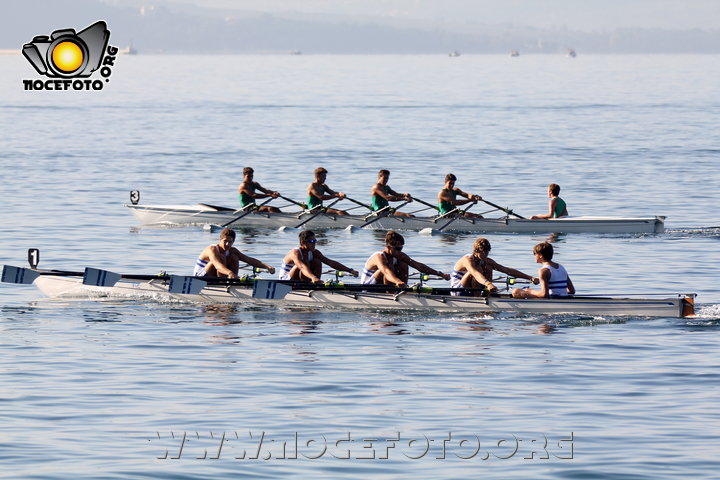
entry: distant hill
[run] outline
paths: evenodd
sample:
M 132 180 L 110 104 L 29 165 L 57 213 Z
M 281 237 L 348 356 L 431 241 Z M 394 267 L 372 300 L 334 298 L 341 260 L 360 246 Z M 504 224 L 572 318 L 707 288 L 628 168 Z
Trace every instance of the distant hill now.
M 542 29 L 510 25 L 481 25 L 474 29 L 464 29 L 462 33 L 395 23 L 391 25 L 367 18 L 339 17 L 316 19 L 234 11 L 224 11 L 188 6 L 124 7 L 103 3 L 97 0 L 22 0 L 14 3 L 12 9 L 3 12 L 5 17 L 0 33 L 0 49 L 18 49 L 36 35 L 46 35 L 58 28 L 82 28 L 98 20 L 107 20 L 111 33 L 111 44 L 122 47 L 132 43 L 142 53 L 287 53 L 293 51 L 308 53 L 446 53 L 453 51 L 465 53 L 509 53 L 513 48 L 523 53 L 564 53 L 569 46 L 580 54 L 591 53 L 720 53 L 720 30 L 699 30 L 624 29 L 596 32 L 587 32 L 564 29 Z

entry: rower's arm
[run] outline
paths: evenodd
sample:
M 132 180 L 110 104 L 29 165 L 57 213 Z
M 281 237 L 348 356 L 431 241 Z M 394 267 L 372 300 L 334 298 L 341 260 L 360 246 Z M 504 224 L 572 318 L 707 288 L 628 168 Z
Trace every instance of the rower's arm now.
M 377 269 L 383 274 L 384 279 L 398 286 L 406 285 L 406 281 L 400 278 L 396 273 L 394 269 L 381 259 L 377 261 L 376 265 Z
M 224 275 L 230 278 L 234 278 L 237 277 L 237 273 L 228 268 L 225 263 L 225 258 L 218 255 L 216 249 L 217 248 L 210 248 L 208 253 L 209 259 L 208 264 L 212 264 L 215 268 L 219 275 Z
M 441 277 L 445 278 L 446 280 L 449 279 L 449 275 L 442 272 L 422 263 L 415 260 L 403 253 L 399 260 L 403 261 L 413 268 L 420 272 Z
M 324 192 L 319 188 L 316 183 L 311 183 L 308 189 L 308 193 L 322 200 L 329 200 L 335 198 L 339 196 L 339 194 L 335 192 L 331 189 L 325 185 Z M 326 192 L 330 195 L 326 195 L 325 193 Z
M 489 289 L 490 289 L 489 285 L 492 285 L 492 278 L 487 278 L 482 271 L 476 268 L 471 262 L 467 262 L 466 267 L 467 269 L 479 284 L 483 285 Z
M 466 200 L 455 200 L 455 205 L 460 205 L 470 203 L 475 203 L 483 198 L 478 195 L 471 194 L 463 191 L 459 189 L 455 190 L 457 194 L 466 198 Z
M 402 194 L 395 191 L 389 187 L 388 188 L 388 194 L 390 194 L 386 196 L 382 196 L 387 200 L 397 202 L 406 200 L 410 200 L 410 195 L 408 194 Z
M 537 297 L 544 298 L 549 296 L 549 284 L 551 275 L 549 269 L 543 268 L 540 274 L 540 287 L 539 291 L 528 289 L 533 294 L 531 295 Z
M 573 295 L 576 293 L 576 290 L 569 276 L 567 278 L 567 290 L 568 294 Z
M 275 191 L 268 189 L 264 187 L 258 183 L 256 183 L 255 186 L 256 189 L 261 191 L 265 193 L 265 195 L 260 195 L 256 194 L 254 198 L 265 198 L 272 197 L 277 198 L 278 195 L 279 197 L 279 193 Z
M 326 257 L 316 249 L 315 254 L 321 262 L 327 265 L 336 270 L 341 271 L 347 272 L 357 277 L 359 273 L 355 270 L 342 264 L 341 263 Z
M 319 282 L 320 278 L 314 274 L 309 265 L 305 263 L 301 255 L 299 254 L 298 249 L 292 249 L 286 256 L 283 260 L 283 263 L 296 267 L 300 270 L 301 274 L 310 279 L 314 282 Z
M 521 278 L 529 280 L 532 282 L 534 278 L 530 275 L 524 273 L 518 270 L 508 267 L 506 267 L 495 262 L 494 267 L 495 269 L 508 275 L 517 278 Z
M 275 268 L 259 260 L 239 252 L 239 260 L 243 262 L 258 268 L 264 269 L 272 274 L 275 272 Z
M 556 198 L 551 198 L 549 202 L 549 209 L 548 213 L 530 216 L 532 217 L 529 219 L 548 219 L 553 218 L 555 206 L 556 206 L 557 200 Z

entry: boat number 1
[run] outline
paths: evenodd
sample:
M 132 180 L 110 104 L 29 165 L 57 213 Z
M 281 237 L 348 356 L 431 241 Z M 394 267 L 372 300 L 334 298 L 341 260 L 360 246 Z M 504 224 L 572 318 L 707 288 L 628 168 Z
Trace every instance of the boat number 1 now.
M 38 264 L 39 264 L 40 256 L 39 249 L 35 248 L 32 248 L 28 249 L 28 261 L 32 269 L 36 269 Z

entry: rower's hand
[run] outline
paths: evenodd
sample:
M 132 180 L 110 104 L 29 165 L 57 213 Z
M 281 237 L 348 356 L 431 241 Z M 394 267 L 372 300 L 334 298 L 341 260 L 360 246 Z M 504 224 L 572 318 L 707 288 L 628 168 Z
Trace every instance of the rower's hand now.
M 494 293 L 498 291 L 498 288 L 491 282 L 487 282 L 485 285 L 486 288 L 489 292 Z
M 233 279 L 237 279 L 238 277 L 238 275 L 236 273 L 232 272 L 230 272 L 227 277 L 228 278 Z
M 406 288 L 407 286 L 407 284 L 403 282 L 397 282 L 395 285 L 396 287 L 401 288 Z
M 540 282 L 539 278 L 533 277 L 532 276 L 531 281 L 534 285 L 538 285 Z
M 349 269 L 351 270 L 348 270 L 348 273 L 354 277 L 358 277 L 359 276 L 359 272 L 353 269 Z
M 337 195 L 338 198 L 342 199 L 346 198 L 346 194 L 343 192 L 339 192 Z
M 271 266 L 269 266 L 265 269 L 271 274 L 274 274 L 275 272 L 275 268 Z
M 438 276 L 439 276 L 445 280 L 448 281 L 450 280 L 450 274 L 444 273 L 442 272 L 438 272 Z
M 312 281 L 310 282 L 315 283 L 323 283 L 321 279 L 318 277 L 316 277 L 310 280 Z
M 408 193 L 405 193 L 403 196 L 405 201 L 412 202 L 413 200 L 412 196 Z
M 280 193 L 276 191 L 273 191 L 271 195 L 273 199 L 278 199 L 276 198 L 280 197 Z

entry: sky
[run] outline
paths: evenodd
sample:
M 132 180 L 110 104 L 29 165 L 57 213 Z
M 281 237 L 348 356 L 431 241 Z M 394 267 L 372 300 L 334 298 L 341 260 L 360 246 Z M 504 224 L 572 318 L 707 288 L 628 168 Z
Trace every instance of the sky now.
M 679 29 L 699 28 L 704 29 L 720 28 L 720 0 L 201 0 L 157 0 L 168 3 L 188 3 L 211 7 L 274 13 L 293 12 L 314 15 L 346 15 L 417 21 L 428 23 L 449 24 L 487 23 L 492 24 L 505 23 L 528 26 L 566 28 L 576 30 L 595 30 L 628 27 Z M 154 0 L 105 0 L 109 3 L 125 4 L 152 4 Z

